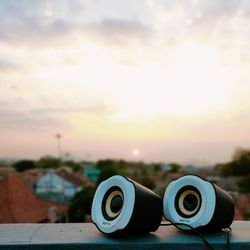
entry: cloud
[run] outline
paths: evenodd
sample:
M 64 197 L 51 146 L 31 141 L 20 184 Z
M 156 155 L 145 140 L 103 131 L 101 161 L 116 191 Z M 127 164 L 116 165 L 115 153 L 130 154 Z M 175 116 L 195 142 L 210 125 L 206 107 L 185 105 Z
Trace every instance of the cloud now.
M 249 20 L 250 8 L 250 4 L 245 1 L 229 0 L 230 1 L 224 0 L 218 1 L 209 1 L 201 2 L 195 6 L 194 5 L 193 11 L 189 12 L 193 14 L 192 18 L 193 22 L 194 31 L 199 32 L 205 33 L 214 32 L 221 32 L 225 34 L 231 33 L 232 31 L 237 32 L 237 29 L 235 29 L 236 22 L 238 22 L 240 18 L 245 20 Z
M 147 27 L 136 21 L 124 21 L 107 19 L 98 23 L 78 24 L 80 25 L 73 24 L 63 20 L 56 20 L 46 25 L 43 25 L 36 20 L 23 20 L 14 26 L 7 29 L 1 29 L 0 34 L 0 38 L 4 41 L 16 45 L 36 47 L 48 47 L 68 45 L 74 43 L 76 38 L 82 37 L 97 43 L 103 43 L 106 45 L 125 45 L 127 46 L 145 43 L 149 40 L 151 31 L 149 27 Z M 9 29 L 13 30 L 10 33 Z
M 11 107 L 0 108 L 0 127 L 1 129 L 16 130 L 16 129 L 21 130 L 44 130 L 55 127 L 61 126 L 65 126 L 66 124 L 64 120 L 57 118 L 59 117 L 40 116 L 38 117 L 31 115 L 24 111 L 11 108 Z
M 26 0 L 17 2 L 12 0 L 8 1 L 4 0 L 0 2 L 0 14 L 1 18 L 0 29 L 0 34 L 1 42 L 10 43 L 15 45 L 30 46 L 34 47 L 37 46 L 46 46 L 60 44 L 64 43 L 74 29 L 74 25 L 70 21 L 71 14 L 75 12 L 79 14 L 80 6 L 79 1 L 72 1 L 71 5 L 68 1 L 34 1 Z
M 33 105 L 27 100 L 22 105 L 18 105 L 18 100 L 12 100 L 12 102 L 2 101 L 0 103 L 0 129 L 7 129 L 30 130 L 45 130 L 61 127 L 65 128 L 70 127 L 70 122 L 68 119 L 68 115 L 74 113 L 88 115 L 98 117 L 104 117 L 108 115 L 112 112 L 111 107 L 104 104 L 102 105 L 94 105 L 79 107 L 75 107 L 51 106 L 43 107 L 38 104 L 33 108 L 28 108 Z
M 88 34 L 86 35 L 97 42 L 102 40 L 105 44 L 112 45 L 128 45 L 126 46 L 146 43 L 150 38 L 150 34 L 152 33 L 152 29 L 148 26 L 146 26 L 139 22 L 134 20 L 129 21 L 109 19 L 106 19 L 98 23 L 91 23 L 83 27 L 83 35 Z
M 9 103 L 5 101 L 0 101 L 0 105 L 1 107 L 5 106 L 5 107 L 9 105 Z
M 13 62 L 0 59 L 0 74 L 3 73 L 7 73 L 18 70 L 22 67 L 21 66 L 14 63 Z
M 201 0 L 187 1 L 160 1 L 156 3 L 156 7 L 164 9 L 166 15 L 172 13 L 178 13 L 177 17 L 181 17 L 184 15 L 189 15 L 189 17 L 202 17 L 206 16 L 211 18 L 211 22 L 213 20 L 215 21 L 223 16 L 226 17 L 231 17 L 235 15 L 241 14 L 248 15 L 250 14 L 250 5 L 248 1 L 240 0 L 207 0 L 203 1 Z M 241 10 L 241 12 L 238 11 Z
M 244 23 L 249 22 L 250 12 L 250 4 L 248 1 L 228 0 L 207 0 L 205 1 L 196 0 L 192 1 L 156 1 L 152 10 L 154 18 L 153 25 L 160 26 L 159 31 L 160 32 L 170 39 L 171 37 L 176 42 L 191 38 L 196 39 L 203 39 L 206 41 L 211 37 L 213 39 L 216 34 L 216 39 L 220 41 L 225 39 L 227 43 L 230 42 L 230 36 L 239 36 L 243 29 L 246 35 L 247 32 L 249 37 L 250 33 L 246 30 L 249 25 L 244 25 Z
M 137 18 L 133 13 L 129 18 L 121 12 L 120 19 L 118 15 L 108 15 L 108 13 L 120 12 L 123 10 L 117 6 L 111 6 L 106 3 L 98 4 L 98 1 L 70 1 L 66 0 L 44 1 L 37 1 L 25 0 L 21 1 L 5 0 L 0 1 L 0 14 L 1 18 L 0 29 L 0 34 L 1 42 L 16 45 L 30 47 L 55 47 L 67 45 L 73 45 L 77 38 L 82 37 L 100 43 L 111 46 L 117 45 L 121 46 L 148 45 L 159 35 L 162 40 L 166 39 L 167 44 L 175 42 L 179 40 L 190 36 L 207 39 L 214 32 L 220 32 L 230 37 L 232 29 L 238 34 L 243 29 L 247 29 L 248 25 L 242 26 L 234 24 L 234 18 L 240 17 L 245 20 L 249 20 L 250 10 L 250 4 L 246 1 L 233 0 L 181 1 L 160 1 L 154 2 L 153 7 L 147 7 L 146 3 L 134 6 L 134 12 L 140 9 L 151 14 L 144 16 L 145 21 L 141 16 Z M 158 30 L 154 28 L 159 19 L 165 19 L 164 25 Z M 132 3 L 128 3 L 124 12 L 128 14 Z M 90 19 L 84 16 L 90 16 L 90 12 L 95 18 Z M 106 9 L 99 10 L 100 6 Z M 106 11 L 110 7 L 112 11 Z
M 0 14 L 1 18 L 0 29 L 0 35 L 1 43 L 13 44 L 14 45 L 30 47 L 50 47 L 57 46 L 72 45 L 78 37 L 82 37 L 99 42 L 112 45 L 116 44 L 119 45 L 123 44 L 128 45 L 140 42 L 145 42 L 145 38 L 149 39 L 151 30 L 140 22 L 136 20 L 126 20 L 105 18 L 101 20 L 83 21 L 80 17 L 84 14 L 85 6 L 79 1 L 55 1 L 51 2 L 41 1 L 31 1 L 27 0 L 17 1 L 0 1 Z
M 75 113 L 86 113 L 96 115 L 105 115 L 110 113 L 111 111 L 110 107 L 109 107 L 106 105 L 92 105 L 94 106 L 76 107 L 56 107 L 38 108 L 30 109 L 30 113 L 34 115 L 46 115 L 50 114 L 51 115 L 56 114 Z
M 72 28 L 68 23 L 62 20 L 57 20 L 47 25 L 43 25 L 36 20 L 30 19 L 26 19 L 18 21 L 14 24 L 5 24 L 5 28 L 1 27 L 0 35 L 1 41 L 6 43 L 21 46 L 30 47 L 52 47 L 56 45 L 62 45 L 66 43 L 70 42 L 68 38 L 72 36 L 71 32 Z

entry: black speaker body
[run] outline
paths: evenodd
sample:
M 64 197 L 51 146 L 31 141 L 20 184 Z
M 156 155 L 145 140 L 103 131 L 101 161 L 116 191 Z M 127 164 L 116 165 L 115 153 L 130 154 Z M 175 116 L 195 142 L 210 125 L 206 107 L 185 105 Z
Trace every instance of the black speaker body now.
M 163 203 L 164 217 L 168 220 L 174 223 L 183 223 L 200 230 L 213 231 L 217 231 L 221 229 L 230 227 L 234 218 L 235 206 L 232 197 L 225 191 L 213 183 L 194 175 L 187 175 L 174 181 L 169 184 L 165 191 Z M 177 227 L 186 230 L 190 230 L 190 227 L 184 226 L 185 225 Z
M 211 231 L 218 230 L 224 228 L 229 228 L 232 223 L 234 218 L 235 212 L 235 208 L 233 200 L 231 196 L 225 191 L 219 187 L 215 184 L 212 184 L 215 190 L 216 198 L 216 204 L 213 216 L 209 223 L 204 227 L 199 228 Z
M 91 214 L 93 222 L 102 233 L 109 234 L 144 234 L 150 232 L 156 231 L 161 223 L 163 206 L 161 197 L 145 187 L 134 181 L 125 177 L 116 175 L 108 179 L 100 184 L 97 189 L 93 200 Z

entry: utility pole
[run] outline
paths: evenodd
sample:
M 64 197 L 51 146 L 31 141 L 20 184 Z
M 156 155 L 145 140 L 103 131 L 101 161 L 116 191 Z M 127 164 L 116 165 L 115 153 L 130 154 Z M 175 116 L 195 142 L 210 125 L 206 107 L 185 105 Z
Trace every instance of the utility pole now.
M 57 142 L 58 156 L 58 157 L 61 161 L 61 155 L 62 157 L 61 152 L 61 140 L 60 142 L 61 138 L 61 134 L 59 133 L 56 134 Z
M 61 139 L 62 135 L 59 133 L 56 134 L 57 144 L 58 152 L 58 156 L 60 163 L 60 167 L 62 167 L 62 163 L 63 159 L 61 147 Z M 66 203 L 64 202 L 69 203 L 67 202 L 66 201 L 65 186 L 64 177 L 65 179 L 64 170 L 62 170 L 62 177 L 63 175 L 62 182 L 62 188 L 63 202 Z M 68 213 L 68 211 L 66 211 L 65 215 L 65 219 L 66 223 L 69 222 Z

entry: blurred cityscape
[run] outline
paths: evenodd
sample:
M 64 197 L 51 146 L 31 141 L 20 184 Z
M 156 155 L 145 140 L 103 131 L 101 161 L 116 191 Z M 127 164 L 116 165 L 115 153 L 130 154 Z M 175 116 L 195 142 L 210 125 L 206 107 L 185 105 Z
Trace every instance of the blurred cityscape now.
M 166 186 L 172 181 L 188 174 L 194 174 L 213 182 L 231 194 L 235 202 L 236 209 L 235 216 L 235 220 L 250 220 L 250 150 L 239 148 L 235 152 L 229 162 L 217 164 L 213 166 L 208 166 L 198 167 L 191 165 L 181 165 L 173 162 L 165 163 L 145 163 L 141 161 L 130 161 L 110 159 L 99 160 L 95 162 L 87 161 L 78 161 L 70 159 L 56 158 L 52 156 L 44 156 L 37 160 L 24 159 L 18 160 L 0 159 L 0 223 L 32 223 L 83 222 L 90 222 L 91 218 L 90 214 L 92 201 L 96 188 L 99 183 L 113 175 L 118 174 L 127 176 L 132 179 L 153 190 L 163 197 Z

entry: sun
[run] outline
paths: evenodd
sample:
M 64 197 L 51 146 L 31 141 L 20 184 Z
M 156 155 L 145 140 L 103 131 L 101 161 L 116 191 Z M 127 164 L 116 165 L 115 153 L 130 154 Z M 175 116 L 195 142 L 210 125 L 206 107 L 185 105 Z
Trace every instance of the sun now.
M 132 152 L 133 155 L 136 156 L 140 155 L 140 150 L 138 149 L 133 149 Z

